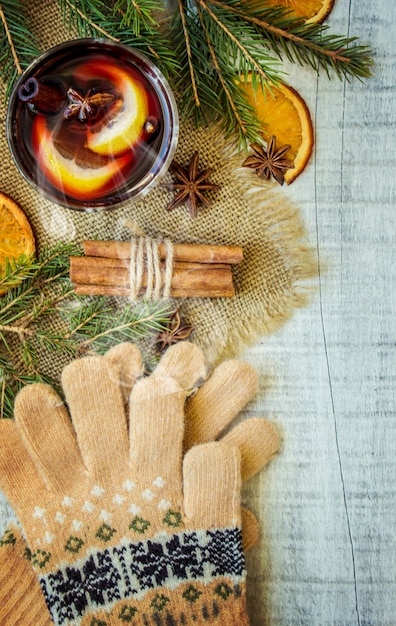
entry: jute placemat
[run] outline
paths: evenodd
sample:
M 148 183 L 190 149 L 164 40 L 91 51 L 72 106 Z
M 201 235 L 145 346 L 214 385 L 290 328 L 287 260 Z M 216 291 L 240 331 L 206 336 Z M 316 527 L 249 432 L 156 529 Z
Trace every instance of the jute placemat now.
M 215 128 L 197 130 L 190 124 L 182 120 L 176 160 L 182 164 L 187 165 L 194 151 L 199 150 L 201 168 L 212 167 L 214 171 L 209 180 L 220 185 L 220 190 L 213 195 L 213 205 L 201 211 L 197 219 L 191 219 L 187 207 L 179 207 L 168 213 L 165 208 L 171 196 L 169 192 L 160 187 L 152 191 L 144 200 L 110 212 L 100 213 L 81 213 L 62 208 L 44 199 L 24 181 L 10 157 L 6 139 L 5 124 L 4 88 L 0 96 L 2 104 L 0 112 L 0 147 L 2 158 L 0 168 L 0 189 L 13 197 L 23 208 L 32 224 L 39 248 L 44 244 L 53 245 L 60 241 L 73 241 L 79 243 L 88 238 L 127 240 L 129 235 L 125 225 L 125 219 L 135 222 L 151 237 L 165 236 L 176 242 L 214 243 L 243 246 L 245 261 L 233 271 L 237 295 L 229 299 L 186 299 L 174 302 L 181 310 L 183 319 L 194 327 L 193 340 L 204 348 L 209 361 L 213 363 L 230 356 L 235 356 L 261 336 L 274 331 L 291 315 L 294 309 L 305 305 L 309 291 L 308 284 L 316 269 L 314 254 L 307 243 L 299 212 L 291 203 L 281 189 L 268 184 L 257 184 L 257 179 L 251 171 L 241 168 L 242 156 L 237 154 L 231 144 L 223 139 L 220 131 Z M 44 50 L 70 38 L 70 34 L 64 26 L 58 4 L 52 0 L 25 0 L 24 4 L 30 16 L 32 29 L 38 36 L 40 47 Z

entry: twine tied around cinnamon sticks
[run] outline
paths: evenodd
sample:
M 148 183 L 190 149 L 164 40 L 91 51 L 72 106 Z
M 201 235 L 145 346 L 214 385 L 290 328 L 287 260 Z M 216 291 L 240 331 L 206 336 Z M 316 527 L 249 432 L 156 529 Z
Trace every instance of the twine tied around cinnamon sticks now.
M 129 271 L 130 287 L 129 300 L 136 301 L 144 288 L 143 279 L 146 273 L 145 290 L 144 296 L 148 299 L 152 300 L 166 299 L 170 297 L 173 268 L 173 243 L 169 240 L 164 240 L 163 244 L 166 248 L 165 261 L 165 271 L 161 270 L 161 261 L 158 242 L 156 240 L 146 237 L 132 237 L 131 242 Z
M 70 275 L 76 294 L 85 295 L 126 296 L 133 300 L 143 297 L 152 299 L 194 297 L 232 297 L 235 293 L 231 266 L 243 261 L 243 252 L 240 246 L 182 243 L 175 243 L 134 236 L 130 242 L 90 240 L 82 242 L 85 256 L 70 256 Z

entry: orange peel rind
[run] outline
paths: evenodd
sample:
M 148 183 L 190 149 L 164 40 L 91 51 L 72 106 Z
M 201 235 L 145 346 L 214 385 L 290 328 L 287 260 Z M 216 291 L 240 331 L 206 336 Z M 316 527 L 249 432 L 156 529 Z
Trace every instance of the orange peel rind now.
M 262 90 L 259 85 L 254 91 L 250 77 L 248 82 L 240 82 L 241 87 L 247 96 L 250 103 L 255 110 L 258 119 L 262 126 L 262 136 L 268 142 L 271 136 L 276 136 L 277 148 L 290 143 L 290 148 L 283 157 L 293 162 L 294 167 L 285 172 L 284 181 L 290 185 L 301 173 L 305 169 L 312 152 L 314 140 L 314 134 L 312 122 L 309 110 L 303 98 L 294 88 L 281 83 L 276 86 Z
M 30 224 L 25 214 L 16 202 L 5 193 L 0 192 L 0 270 L 2 271 L 5 265 L 6 259 L 10 261 L 16 260 L 23 255 L 27 258 L 34 256 L 35 250 L 35 238 Z M 7 290 L 0 287 L 0 295 L 3 295 Z
M 267 0 L 266 5 L 285 8 L 290 10 L 290 15 L 298 18 L 302 18 L 309 23 L 320 23 L 324 21 L 332 10 L 335 0 Z M 248 3 L 249 3 L 249 0 L 244 0 Z
M 111 156 L 121 154 L 132 147 L 139 139 L 143 132 L 143 128 L 149 112 L 147 97 L 143 86 L 125 71 L 118 67 L 106 66 L 100 70 L 108 80 L 114 84 L 117 95 L 115 102 L 100 124 L 97 130 L 94 125 L 87 130 L 87 147 L 98 154 Z
M 110 160 L 98 167 L 84 167 L 78 164 L 75 159 L 64 157 L 55 146 L 51 131 L 47 128 L 45 117 L 37 116 L 33 130 L 33 144 L 35 148 L 35 153 L 43 178 L 47 178 L 52 185 L 66 196 L 77 197 L 82 200 L 92 200 L 102 196 L 117 175 L 122 176 L 122 171 L 132 157 L 129 153 L 119 158 Z

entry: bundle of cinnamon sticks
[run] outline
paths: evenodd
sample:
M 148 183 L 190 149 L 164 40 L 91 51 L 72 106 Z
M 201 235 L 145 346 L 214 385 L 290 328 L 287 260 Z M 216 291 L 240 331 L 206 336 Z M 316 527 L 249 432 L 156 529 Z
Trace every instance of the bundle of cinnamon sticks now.
M 199 244 L 173 244 L 173 265 L 170 292 L 170 297 L 230 297 L 235 294 L 231 266 L 240 263 L 243 259 L 243 249 L 238 246 Z M 130 283 L 130 266 L 131 246 L 129 242 L 89 240 L 83 242 L 84 257 L 70 256 L 70 278 L 78 295 L 129 296 L 131 292 Z M 159 243 L 158 250 L 161 272 L 165 272 L 167 249 L 165 243 Z M 140 295 L 144 295 L 147 284 L 147 273 L 143 273 Z

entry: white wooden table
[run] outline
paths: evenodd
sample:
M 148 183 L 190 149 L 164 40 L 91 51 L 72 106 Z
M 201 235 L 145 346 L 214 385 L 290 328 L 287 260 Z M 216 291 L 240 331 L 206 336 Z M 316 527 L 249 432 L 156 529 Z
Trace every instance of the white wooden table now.
M 395 348 L 396 268 L 395 247 L 396 9 L 396 0 L 337 0 L 328 22 L 333 33 L 355 35 L 374 48 L 376 65 L 373 78 L 364 83 L 333 81 L 306 68 L 290 66 L 290 83 L 301 92 L 310 107 L 316 128 L 315 150 L 308 168 L 285 193 L 295 200 L 305 219 L 311 243 L 317 248 L 319 276 L 310 307 L 298 311 L 282 330 L 258 343 L 243 355 L 260 372 L 261 386 L 257 399 L 249 405 L 246 414 L 271 416 L 284 431 L 283 451 L 264 473 L 250 480 L 244 490 L 244 502 L 258 514 L 262 529 L 261 543 L 248 554 L 249 609 L 252 626 L 396 626 L 396 482 Z M 9 514 L 5 501 L 0 500 L 2 531 Z
M 373 47 L 376 61 L 373 78 L 364 83 L 331 81 L 299 66 L 290 68 L 290 82 L 306 98 L 316 125 L 316 148 L 308 168 L 286 192 L 300 205 L 313 243 L 317 247 L 319 278 L 311 307 L 298 312 L 282 331 L 250 348 L 244 357 L 260 371 L 262 384 L 258 400 L 249 407 L 249 413 L 272 415 L 284 432 L 284 450 L 268 470 L 247 485 L 244 498 L 260 517 L 263 533 L 260 547 L 248 556 L 250 614 L 252 626 L 396 626 L 396 416 L 395 412 L 396 366 L 396 294 L 396 195 L 395 191 L 396 89 L 396 4 L 395 0 L 338 0 L 327 22 L 334 33 L 355 35 Z

